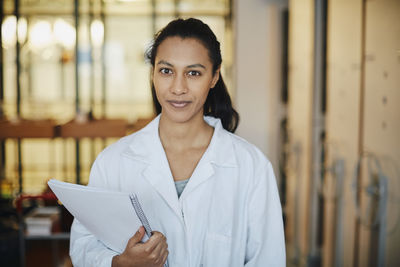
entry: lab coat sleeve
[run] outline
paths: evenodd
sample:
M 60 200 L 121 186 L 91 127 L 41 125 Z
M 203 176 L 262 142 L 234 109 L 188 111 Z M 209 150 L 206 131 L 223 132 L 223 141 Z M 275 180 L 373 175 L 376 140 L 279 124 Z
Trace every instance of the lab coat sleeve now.
M 73 265 L 77 267 L 87 267 L 91 266 L 106 267 L 111 267 L 112 259 L 118 253 L 108 248 L 86 229 L 78 220 L 74 219 L 71 229 L 70 246 L 70 255 Z M 106 187 L 106 182 L 104 173 L 101 169 L 98 158 L 93 165 L 91 171 L 89 185 L 99 187 Z
M 270 266 L 285 266 L 286 262 L 284 233 L 283 226 L 282 211 L 275 178 L 271 164 L 267 162 L 262 166 L 256 167 L 255 178 L 249 193 L 248 210 L 248 218 L 247 241 L 245 263 L 245 267 Z

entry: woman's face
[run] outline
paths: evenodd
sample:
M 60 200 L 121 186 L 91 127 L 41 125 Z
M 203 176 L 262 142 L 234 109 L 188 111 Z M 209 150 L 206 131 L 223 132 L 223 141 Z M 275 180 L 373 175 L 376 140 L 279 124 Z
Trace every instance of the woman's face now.
M 169 37 L 159 45 L 156 56 L 152 75 L 153 82 L 158 100 L 162 108 L 162 117 L 175 122 L 184 123 L 203 116 L 203 106 L 206 100 L 209 90 L 214 87 L 219 77 L 219 70 L 214 74 L 212 70 L 213 66 L 208 54 L 207 49 L 197 40 L 193 38 L 189 38 L 183 39 L 179 37 Z

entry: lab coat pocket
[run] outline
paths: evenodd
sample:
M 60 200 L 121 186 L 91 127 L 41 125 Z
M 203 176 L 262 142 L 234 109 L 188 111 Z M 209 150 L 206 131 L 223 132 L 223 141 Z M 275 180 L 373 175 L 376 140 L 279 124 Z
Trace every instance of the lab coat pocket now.
M 231 250 L 232 242 L 232 238 L 228 236 L 214 233 L 207 233 L 205 239 L 203 252 L 202 259 L 202 267 L 216 267 L 214 266 L 222 267 L 226 266 L 226 267 L 230 266 Z

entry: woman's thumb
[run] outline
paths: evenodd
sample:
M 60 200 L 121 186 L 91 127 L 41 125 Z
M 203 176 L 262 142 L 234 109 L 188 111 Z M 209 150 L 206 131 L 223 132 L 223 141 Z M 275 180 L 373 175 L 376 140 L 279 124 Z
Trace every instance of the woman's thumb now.
M 142 226 L 140 227 L 139 227 L 138 231 L 129 239 L 128 244 L 129 247 L 133 246 L 138 243 L 143 239 L 145 232 L 144 227 Z

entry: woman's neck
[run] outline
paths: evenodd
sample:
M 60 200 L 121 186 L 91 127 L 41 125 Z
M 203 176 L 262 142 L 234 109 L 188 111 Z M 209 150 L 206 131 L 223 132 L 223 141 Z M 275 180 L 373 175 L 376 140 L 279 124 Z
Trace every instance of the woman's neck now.
M 187 149 L 207 147 L 210 142 L 214 129 L 204 121 L 203 117 L 199 117 L 194 120 L 188 121 L 190 122 L 180 123 L 174 122 L 169 120 L 161 114 L 159 126 L 159 133 L 160 139 L 164 149 L 168 150 L 172 149 L 176 151 L 183 151 Z

